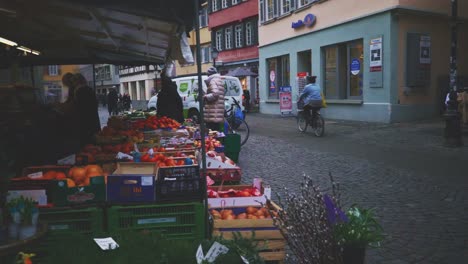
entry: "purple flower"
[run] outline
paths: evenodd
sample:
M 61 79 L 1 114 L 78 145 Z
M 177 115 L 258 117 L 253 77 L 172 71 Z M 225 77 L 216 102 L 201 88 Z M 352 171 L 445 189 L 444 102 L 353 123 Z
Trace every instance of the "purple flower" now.
M 333 201 L 329 195 L 325 194 L 323 200 L 324 198 L 324 202 L 327 212 L 328 220 L 331 225 L 335 225 L 339 222 L 348 222 L 349 220 L 343 211 L 335 205 Z

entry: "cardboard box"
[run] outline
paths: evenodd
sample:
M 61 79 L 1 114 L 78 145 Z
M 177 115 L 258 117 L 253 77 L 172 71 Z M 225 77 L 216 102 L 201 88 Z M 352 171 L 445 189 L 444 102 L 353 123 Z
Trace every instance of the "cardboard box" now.
M 262 194 L 261 196 L 246 197 L 239 197 L 217 198 L 208 198 L 208 206 L 211 208 L 234 207 L 245 206 L 259 206 L 262 204 L 266 204 L 267 199 L 271 199 L 271 188 L 268 186 L 261 186 L 260 190 Z M 226 191 L 230 189 L 241 190 L 247 188 L 252 188 L 252 185 L 226 185 L 221 187 L 219 186 L 210 186 L 210 188 L 216 191 Z
M 137 163 L 129 162 L 127 163 L 118 163 L 116 171 L 107 177 L 107 201 L 114 203 L 145 202 L 155 202 L 155 186 L 156 182 L 157 168 L 155 163 Z

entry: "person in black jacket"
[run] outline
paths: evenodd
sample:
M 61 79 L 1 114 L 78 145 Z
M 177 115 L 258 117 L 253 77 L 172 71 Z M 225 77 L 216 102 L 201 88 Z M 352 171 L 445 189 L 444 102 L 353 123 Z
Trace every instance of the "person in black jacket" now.
M 107 96 L 107 100 L 109 116 L 113 115 L 112 114 L 117 112 L 118 95 L 116 90 L 111 88 Z
M 177 85 L 168 77 L 164 74 L 161 74 L 162 88 L 158 95 L 157 106 L 157 116 L 165 116 L 174 119 L 180 123 L 184 123 L 183 110 L 183 105 L 182 100 L 177 90 Z

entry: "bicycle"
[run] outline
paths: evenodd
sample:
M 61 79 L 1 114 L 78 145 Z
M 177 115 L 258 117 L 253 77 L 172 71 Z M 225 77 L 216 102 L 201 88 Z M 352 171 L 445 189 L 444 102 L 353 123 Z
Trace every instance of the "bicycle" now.
M 320 137 L 324 136 L 325 128 L 325 124 L 324 120 L 319 111 L 321 107 L 314 107 L 306 111 L 310 111 L 308 117 L 310 118 L 306 118 L 306 115 L 303 109 L 303 107 L 300 107 L 300 103 L 298 103 L 298 112 L 297 121 L 299 132 L 300 130 L 303 134 L 307 131 L 307 127 L 310 125 L 312 128 L 315 136 Z
M 241 146 L 243 146 L 247 141 L 249 137 L 250 131 L 249 127 L 247 123 L 244 118 L 240 118 L 237 113 L 241 111 L 241 107 L 238 101 L 234 98 L 232 98 L 233 102 L 230 107 L 230 108 L 224 111 L 224 115 L 227 126 L 227 133 L 236 134 L 240 135 L 241 141 Z M 226 102 L 230 99 L 225 99 Z

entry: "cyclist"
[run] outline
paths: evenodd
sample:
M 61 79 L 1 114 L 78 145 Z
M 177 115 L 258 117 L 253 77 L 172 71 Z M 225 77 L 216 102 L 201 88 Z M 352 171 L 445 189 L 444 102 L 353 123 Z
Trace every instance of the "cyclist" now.
M 313 113 L 313 117 L 315 114 L 319 109 L 323 107 L 323 99 L 320 86 L 316 83 L 316 76 L 307 76 L 306 78 L 307 84 L 304 89 L 299 98 L 299 101 L 303 100 L 304 106 L 304 112 L 306 120 L 310 119 L 310 111 L 311 109 Z

